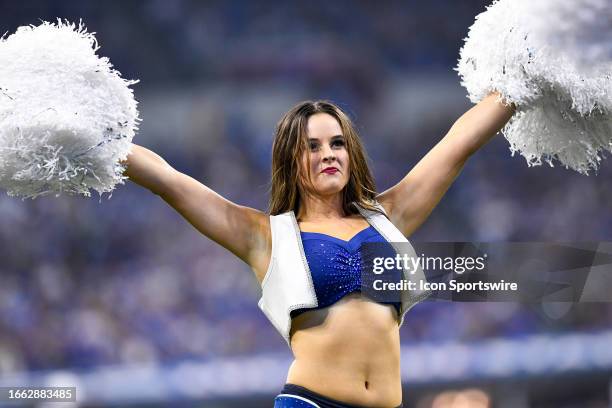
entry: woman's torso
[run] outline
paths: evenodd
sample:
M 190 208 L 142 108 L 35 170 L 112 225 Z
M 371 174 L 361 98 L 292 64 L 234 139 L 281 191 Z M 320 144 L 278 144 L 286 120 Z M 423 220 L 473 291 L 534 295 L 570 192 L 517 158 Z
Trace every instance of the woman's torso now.
M 289 370 L 287 382 L 305 387 L 333 399 L 366 407 L 396 407 L 401 403 L 400 350 L 397 312 L 392 305 L 376 303 L 358 292 L 352 292 L 330 306 L 320 309 L 306 311 L 293 318 L 290 335 L 292 352 L 295 358 Z M 299 224 L 301 231 L 322 233 L 346 241 L 370 225 L 362 216 L 351 216 L 341 220 L 319 224 L 303 222 Z
M 330 307 L 306 312 L 293 319 L 291 335 L 291 346 L 295 359 L 289 370 L 286 382 L 303 386 L 330 398 L 357 405 L 372 407 L 397 407 L 401 402 L 400 355 L 399 333 L 395 310 L 392 306 L 375 303 L 356 292 L 348 295 Z

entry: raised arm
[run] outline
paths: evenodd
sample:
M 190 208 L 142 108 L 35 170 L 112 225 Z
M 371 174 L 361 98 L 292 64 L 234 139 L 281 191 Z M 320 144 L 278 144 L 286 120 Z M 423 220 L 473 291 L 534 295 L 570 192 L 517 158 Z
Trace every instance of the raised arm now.
M 460 172 L 468 158 L 491 139 L 507 122 L 514 113 L 514 105 L 505 105 L 499 101 L 498 93 L 492 93 L 469 110 L 456 121 L 442 140 L 431 149 L 399 183 L 380 194 L 377 199 L 383 205 L 391 221 L 407 236 L 411 235 L 425 220 L 438 203 Z
M 253 268 L 257 277 L 261 281 L 266 271 L 271 245 L 269 229 L 269 217 L 260 211 L 235 204 L 219 195 L 193 178 L 176 170 L 157 154 L 146 148 L 133 144 L 131 152 L 125 162 L 127 168 L 124 174 L 132 181 L 148 189 L 163 199 L 179 213 L 200 232 L 229 250 Z

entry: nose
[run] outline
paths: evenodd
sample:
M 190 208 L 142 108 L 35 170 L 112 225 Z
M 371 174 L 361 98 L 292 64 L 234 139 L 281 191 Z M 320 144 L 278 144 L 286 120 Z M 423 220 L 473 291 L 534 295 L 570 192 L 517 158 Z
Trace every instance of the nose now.
M 325 147 L 322 153 L 324 162 L 331 162 L 336 160 L 336 157 L 334 151 L 329 147 Z

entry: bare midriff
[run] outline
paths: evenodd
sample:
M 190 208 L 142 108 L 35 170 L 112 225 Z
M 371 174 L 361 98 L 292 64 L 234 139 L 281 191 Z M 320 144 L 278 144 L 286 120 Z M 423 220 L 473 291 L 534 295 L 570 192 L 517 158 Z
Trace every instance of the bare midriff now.
M 366 407 L 386 408 L 397 407 L 402 401 L 400 366 L 400 346 L 397 314 L 393 306 L 375 303 L 357 292 L 348 295 L 330 307 L 305 312 L 295 317 L 292 322 L 291 336 L 291 347 L 295 358 L 289 370 L 287 382 L 305 387 L 324 396 L 350 404 Z

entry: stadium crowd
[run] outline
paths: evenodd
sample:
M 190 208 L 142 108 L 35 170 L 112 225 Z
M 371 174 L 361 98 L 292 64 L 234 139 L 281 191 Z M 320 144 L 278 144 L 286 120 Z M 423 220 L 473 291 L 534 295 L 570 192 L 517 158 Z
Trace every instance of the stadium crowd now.
M 155 150 L 177 169 L 191 175 L 234 202 L 266 210 L 271 143 L 275 123 L 283 112 L 302 99 L 330 98 L 352 113 L 365 141 L 380 192 L 399 180 L 444 134 L 455 118 L 470 106 L 452 71 L 463 36 L 485 1 L 419 2 L 406 7 L 401 1 L 389 1 L 382 7 L 367 1 L 326 2 L 324 15 L 317 14 L 318 7 L 310 3 L 263 2 L 199 2 L 158 0 L 147 2 L 29 2 L 28 6 L 8 1 L 0 17 L 3 33 L 37 21 L 24 20 L 36 7 L 42 19 L 81 17 L 102 44 L 100 53 L 108 56 L 125 77 L 142 79 L 135 88 L 143 122 L 134 142 Z M 25 201 L 3 195 L 0 202 L 0 373 L 61 368 L 79 369 L 118 363 L 158 363 L 287 349 L 285 344 L 257 307 L 258 284 L 248 267 L 217 245 L 201 235 L 156 196 L 129 182 L 113 191 L 112 198 L 51 196 Z M 598 174 L 586 177 L 558 167 L 529 168 L 520 156 L 510 157 L 507 142 L 500 136 L 475 156 L 427 222 L 410 239 L 420 241 L 612 241 L 612 183 L 612 161 L 604 160 Z M 612 306 L 605 304 L 524 305 L 509 303 L 461 303 L 425 302 L 409 312 L 402 330 L 404 343 L 422 342 L 469 341 L 490 337 L 600 329 L 612 324 Z

